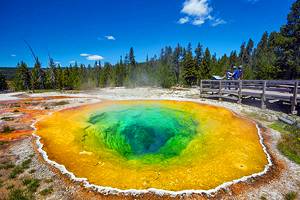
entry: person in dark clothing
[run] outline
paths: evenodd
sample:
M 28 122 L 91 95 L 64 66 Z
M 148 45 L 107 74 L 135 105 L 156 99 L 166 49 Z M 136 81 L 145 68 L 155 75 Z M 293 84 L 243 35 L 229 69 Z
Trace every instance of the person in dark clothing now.
M 226 80 L 232 80 L 232 75 L 233 75 L 230 70 L 226 70 L 226 72 L 225 76 Z M 226 83 L 226 88 L 224 89 L 229 89 L 230 91 L 230 83 Z
M 243 67 L 241 64 L 238 69 L 239 69 L 239 80 L 242 80 L 243 78 Z

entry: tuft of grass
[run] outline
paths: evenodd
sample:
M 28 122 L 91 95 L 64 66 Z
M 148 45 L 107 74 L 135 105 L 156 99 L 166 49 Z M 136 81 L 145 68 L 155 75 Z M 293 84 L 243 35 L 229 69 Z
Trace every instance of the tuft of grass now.
M 53 191 L 53 187 L 48 187 L 50 188 L 43 189 L 39 194 L 43 196 L 46 196 L 52 193 Z
M 54 181 L 51 179 L 45 179 L 44 182 L 47 183 L 52 183 Z
M 14 131 L 14 129 L 6 125 L 3 127 L 2 133 L 12 133 L 10 132 Z
M 295 200 L 297 197 L 297 193 L 295 192 L 290 192 L 286 194 L 285 193 L 284 198 L 286 200 Z
M 28 200 L 31 198 L 27 197 L 26 193 L 22 190 L 18 189 L 14 189 L 16 190 L 12 190 L 9 194 L 9 198 L 7 199 L 12 200 Z
M 12 117 L 2 117 L 1 120 L 8 121 L 13 121 L 15 119 Z
M 31 174 L 35 173 L 37 171 L 34 169 L 32 169 L 28 172 Z
M 12 183 L 11 185 L 9 185 L 5 188 L 8 190 L 10 190 L 14 188 L 15 187 Z
M 267 200 L 267 198 L 263 196 L 262 197 L 261 195 L 260 200 Z
M 20 107 L 20 105 L 16 103 L 15 104 L 11 104 L 10 108 L 11 107 Z
M 282 133 L 282 137 L 277 146 L 281 153 L 294 162 L 300 164 L 300 129 L 295 126 L 288 125 L 281 122 L 276 122 L 272 124 L 269 127 Z
M 55 102 L 51 105 L 56 106 L 60 106 L 69 104 L 69 102 L 67 101 L 58 101 L 60 102 Z
M 288 134 L 291 132 L 291 126 L 279 121 L 277 121 L 268 126 L 271 128 L 275 130 L 276 130 L 281 133 Z
M 23 181 L 23 185 L 27 186 L 28 191 L 32 193 L 36 192 L 38 187 L 40 186 L 40 180 L 36 179 L 24 179 Z
M 23 169 L 28 169 L 30 164 L 32 161 L 31 155 L 30 158 L 29 158 L 24 161 L 23 161 L 21 165 Z
M 14 179 L 12 178 L 16 178 L 19 174 L 23 173 L 25 169 L 28 169 L 30 164 L 32 160 L 31 161 L 31 157 L 28 159 L 27 159 L 20 164 L 22 165 L 19 165 L 15 166 L 11 173 L 10 172 L 9 178 Z
M 3 182 L 0 178 L 0 189 L 3 185 Z
M 23 170 L 22 166 L 18 165 L 19 166 L 15 166 L 11 173 L 10 172 L 9 178 L 12 179 L 16 178 L 18 175 L 24 172 L 24 168 Z
M 21 112 L 17 109 L 16 109 L 12 112 L 16 113 Z
M 0 141 L 0 146 L 4 145 L 8 142 L 3 141 Z
M 12 163 L 1 163 L 0 166 L 0 170 L 3 169 L 8 169 L 13 168 L 16 166 Z

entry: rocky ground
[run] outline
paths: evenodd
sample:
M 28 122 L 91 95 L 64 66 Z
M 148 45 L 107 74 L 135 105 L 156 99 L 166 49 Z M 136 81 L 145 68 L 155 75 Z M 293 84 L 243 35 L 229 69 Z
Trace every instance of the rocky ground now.
M 255 107 L 211 100 L 203 99 L 199 99 L 199 91 L 197 88 L 189 89 L 174 88 L 169 90 L 157 88 L 138 88 L 134 89 L 114 88 L 80 92 L 76 92 L 57 93 L 57 92 L 34 94 L 20 93 L 0 94 L 0 132 L 0 164 L 0 199 L 31 199 L 33 198 L 38 199 L 170 199 L 173 197 L 167 196 L 155 196 L 152 194 L 148 194 L 137 196 L 125 196 L 121 194 L 113 195 L 104 195 L 84 188 L 78 183 L 73 183 L 56 169 L 46 163 L 36 150 L 35 139 L 32 135 L 33 129 L 32 124 L 36 120 L 52 112 L 75 106 L 98 102 L 102 100 L 109 99 L 117 100 L 124 99 L 163 99 L 186 100 L 216 105 L 225 107 L 243 116 L 254 119 L 266 127 L 283 114 L 278 112 L 267 110 L 263 111 Z M 266 129 L 263 134 L 268 150 L 273 157 L 275 165 L 266 176 L 248 181 L 244 183 L 225 189 L 210 197 L 198 195 L 182 196 L 177 196 L 176 199 L 204 199 L 208 198 L 213 199 L 292 199 L 293 195 L 300 199 L 297 193 L 300 189 L 300 166 L 287 159 L 277 150 L 276 145 L 280 138 L 281 134 L 275 130 Z

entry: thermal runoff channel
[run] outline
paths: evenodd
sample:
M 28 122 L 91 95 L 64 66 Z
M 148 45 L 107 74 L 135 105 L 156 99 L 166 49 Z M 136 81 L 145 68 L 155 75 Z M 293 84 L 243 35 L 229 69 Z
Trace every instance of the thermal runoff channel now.
M 153 188 L 176 191 L 185 190 L 205 190 L 212 189 L 224 183 L 263 171 L 268 161 L 261 144 L 256 125 L 252 122 L 237 116 L 223 108 L 190 102 L 168 101 L 106 101 L 102 103 L 65 110 L 56 113 L 41 121 L 36 125 L 38 129 L 37 134 L 41 136 L 44 148 L 50 159 L 64 166 L 78 177 L 83 177 L 93 184 L 121 189 L 144 189 Z

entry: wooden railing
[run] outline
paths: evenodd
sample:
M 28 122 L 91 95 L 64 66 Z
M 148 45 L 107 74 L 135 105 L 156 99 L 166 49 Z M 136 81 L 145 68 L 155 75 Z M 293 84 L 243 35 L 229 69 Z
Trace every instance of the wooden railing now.
M 296 107 L 298 103 L 300 103 L 300 95 L 299 81 L 297 80 L 284 81 L 278 80 L 200 80 L 200 96 L 204 98 L 219 98 L 219 100 L 226 99 L 236 100 L 238 104 L 241 103 L 243 98 L 259 98 L 261 102 L 261 108 L 264 109 L 266 108 L 266 101 L 280 101 L 287 102 L 291 104 L 291 114 L 297 114 Z

